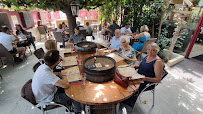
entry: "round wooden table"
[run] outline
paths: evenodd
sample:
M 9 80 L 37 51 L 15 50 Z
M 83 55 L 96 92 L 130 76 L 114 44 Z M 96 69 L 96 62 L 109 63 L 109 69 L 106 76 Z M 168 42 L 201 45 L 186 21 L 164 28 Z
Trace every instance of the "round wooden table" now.
M 86 80 L 86 84 L 84 85 L 73 85 L 66 89 L 65 90 L 66 95 L 75 100 L 84 104 L 93 105 L 97 105 L 114 104 L 120 102 L 130 97 L 136 92 L 139 87 L 140 84 L 138 83 L 134 84 L 128 84 L 130 85 L 126 88 L 123 88 L 123 87 L 115 83 L 113 80 L 105 83 L 94 83 Z M 96 54 L 85 54 L 74 53 L 70 54 L 66 54 L 65 57 L 75 55 L 79 55 L 81 58 L 82 63 L 87 58 L 91 56 L 93 56 Z M 120 61 L 116 63 L 117 66 L 126 64 L 124 61 Z M 79 69 L 81 70 L 82 69 L 82 65 L 79 65 Z

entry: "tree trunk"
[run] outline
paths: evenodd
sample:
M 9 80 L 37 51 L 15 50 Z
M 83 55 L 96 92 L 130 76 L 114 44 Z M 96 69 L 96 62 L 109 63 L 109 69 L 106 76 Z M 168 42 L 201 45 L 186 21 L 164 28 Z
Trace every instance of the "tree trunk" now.
M 160 38 L 161 30 L 163 22 L 163 18 L 166 10 L 164 10 L 161 15 L 161 20 L 159 26 L 158 39 L 159 41 Z
M 66 14 L 69 28 L 69 31 L 70 35 L 74 34 L 74 29 L 76 26 L 76 18 L 72 15 L 71 6 L 69 5 L 67 5 L 67 7 L 64 11 L 65 15 Z
M 154 30 L 155 26 L 154 28 L 155 24 L 154 19 L 151 21 L 153 21 L 152 26 L 152 37 L 150 38 L 154 38 Z

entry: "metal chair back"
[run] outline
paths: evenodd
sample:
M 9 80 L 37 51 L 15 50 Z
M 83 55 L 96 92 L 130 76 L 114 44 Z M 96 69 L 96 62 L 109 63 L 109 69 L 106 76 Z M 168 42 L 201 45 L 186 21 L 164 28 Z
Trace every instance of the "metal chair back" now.
M 83 34 L 83 35 L 86 40 L 87 33 L 86 35 L 86 30 L 80 30 L 80 33 Z
M 14 57 L 13 56 L 17 54 L 17 52 L 12 54 L 1 44 L 0 45 L 0 56 L 3 64 L 6 64 L 10 62 L 14 64 Z
M 147 52 L 147 45 L 152 44 L 150 43 L 156 42 L 157 38 L 149 38 L 151 39 L 146 39 L 144 43 L 140 52 L 142 53 Z
M 137 59 L 140 60 L 142 60 L 142 53 L 146 53 L 147 51 L 147 46 L 152 43 L 155 42 L 156 42 L 157 38 L 149 38 L 151 39 L 146 39 L 143 45 L 141 50 L 137 52 L 139 52 L 139 55 Z
M 41 64 L 42 63 L 38 62 L 33 66 L 33 71 L 34 73 L 37 69 Z
M 37 28 L 40 34 L 46 34 L 46 30 L 45 30 L 44 26 L 38 26 Z
M 21 90 L 21 97 L 22 97 L 29 102 L 34 105 L 37 105 L 34 95 L 32 91 L 32 85 L 31 87 L 32 81 L 32 79 L 31 79 L 27 81 L 24 85 Z
M 61 32 L 53 32 L 56 42 L 62 42 L 63 43 L 63 47 L 65 47 L 65 42 L 64 37 L 66 36 L 63 36 Z
M 54 36 L 56 40 L 56 42 L 64 42 L 64 39 L 61 32 L 53 32 Z
M 34 55 L 37 57 L 41 64 L 43 64 L 44 60 L 43 62 L 44 58 L 44 55 L 45 53 L 43 49 L 41 48 L 38 49 L 34 51 Z

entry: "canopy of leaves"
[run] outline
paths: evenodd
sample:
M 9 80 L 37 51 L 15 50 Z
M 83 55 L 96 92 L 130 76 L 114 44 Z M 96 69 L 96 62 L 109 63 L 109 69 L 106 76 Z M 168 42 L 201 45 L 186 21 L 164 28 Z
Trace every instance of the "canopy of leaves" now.
M 116 20 L 117 20 L 120 15 L 121 11 L 120 8 L 122 4 L 122 2 L 123 1 L 119 0 L 115 2 L 110 2 L 105 4 L 102 6 L 98 8 L 98 12 L 99 11 L 101 15 L 98 17 L 101 18 L 106 19 L 108 23 L 109 21 L 110 23 L 113 19 Z
M 56 11 L 59 10 L 64 11 L 68 5 L 69 7 L 70 5 L 73 0 L 2 0 L 2 4 L 3 2 L 7 7 L 16 6 L 11 8 L 14 8 L 19 11 L 19 10 L 24 9 L 30 8 L 29 9 L 33 8 L 37 8 L 47 10 L 52 10 Z M 80 9 L 84 8 L 87 9 L 94 9 L 105 4 L 105 3 L 114 2 L 114 0 L 77 0 L 80 4 Z

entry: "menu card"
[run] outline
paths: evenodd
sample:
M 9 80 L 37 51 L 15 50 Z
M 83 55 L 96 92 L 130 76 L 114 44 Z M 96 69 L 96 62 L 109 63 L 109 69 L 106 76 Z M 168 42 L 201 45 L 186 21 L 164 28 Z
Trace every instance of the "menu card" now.
M 72 52 L 71 48 L 62 48 L 58 51 L 60 51 L 60 53 L 72 53 Z
M 141 75 L 138 73 L 137 72 L 135 69 L 127 65 L 120 65 L 122 66 L 118 66 L 118 72 L 123 76 L 127 77 L 131 77 L 132 80 L 146 78 L 142 75 Z
M 76 66 L 77 66 L 77 61 L 76 56 L 71 56 L 63 58 L 62 65 L 63 67 Z
M 121 57 L 114 53 L 110 53 L 110 54 L 105 55 L 112 58 L 116 61 L 117 62 L 124 60 L 125 59 Z
M 78 66 L 73 66 L 75 67 L 71 67 L 62 71 L 62 73 L 66 75 L 69 82 L 69 83 L 73 83 L 78 82 L 82 80 L 82 77 L 79 70 Z

